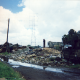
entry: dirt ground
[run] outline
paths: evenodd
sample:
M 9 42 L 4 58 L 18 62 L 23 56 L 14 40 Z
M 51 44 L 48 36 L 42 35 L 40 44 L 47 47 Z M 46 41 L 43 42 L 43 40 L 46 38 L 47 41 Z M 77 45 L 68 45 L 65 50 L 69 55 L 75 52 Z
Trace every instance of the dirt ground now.
M 43 69 L 40 69 L 28 67 L 21 66 L 17 68 L 13 68 L 14 70 L 19 72 L 22 76 L 25 76 L 23 77 L 27 80 L 80 80 L 80 69 L 73 69 L 62 67 L 53 67 L 56 68 L 60 69 L 64 72 L 57 72 L 47 71 Z M 13 66 L 5 62 L 2 62 L 8 65 L 10 67 L 11 67 Z
M 26 80 L 80 80 L 80 74 L 78 73 L 77 75 L 77 73 L 63 72 L 64 73 L 55 72 L 47 71 L 33 68 L 21 66 L 18 68 L 14 68 L 14 69 L 22 74 Z

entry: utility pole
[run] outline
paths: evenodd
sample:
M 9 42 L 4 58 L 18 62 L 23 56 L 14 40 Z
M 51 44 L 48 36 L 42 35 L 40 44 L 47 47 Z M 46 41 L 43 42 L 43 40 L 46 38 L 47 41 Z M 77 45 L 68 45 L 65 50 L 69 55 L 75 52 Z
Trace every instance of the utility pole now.
M 43 48 L 45 48 L 45 39 L 43 39 Z
M 10 19 L 8 19 L 8 23 L 7 34 L 7 45 L 6 52 L 10 51 L 9 50 L 8 48 L 9 48 L 8 42 L 8 38 L 9 28 L 9 23 Z

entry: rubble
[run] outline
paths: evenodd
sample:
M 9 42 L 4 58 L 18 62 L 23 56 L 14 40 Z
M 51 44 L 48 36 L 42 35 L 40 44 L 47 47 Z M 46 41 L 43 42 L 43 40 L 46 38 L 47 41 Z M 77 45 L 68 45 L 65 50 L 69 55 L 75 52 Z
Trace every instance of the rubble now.
M 8 52 L 12 52 L 13 51 L 14 52 L 20 49 L 23 49 L 23 52 L 25 48 L 26 50 L 26 46 L 19 45 L 18 43 L 16 44 L 14 44 L 6 42 L 2 45 L 0 45 L 0 53 L 3 53 L 7 51 Z M 27 47 L 27 49 L 28 49 L 28 48 Z
M 71 65 L 71 62 L 69 65 L 65 59 L 61 59 L 61 52 L 52 48 L 48 48 L 38 49 L 34 49 L 30 51 L 34 52 L 32 54 L 29 52 L 28 51 L 27 47 L 26 49 L 25 47 L 23 51 L 23 49 L 19 49 L 18 51 L 14 51 L 10 56 L 9 58 L 14 59 L 14 60 L 23 62 L 28 63 L 36 64 L 44 66 L 56 66 L 54 67 L 59 66 L 64 66 Z

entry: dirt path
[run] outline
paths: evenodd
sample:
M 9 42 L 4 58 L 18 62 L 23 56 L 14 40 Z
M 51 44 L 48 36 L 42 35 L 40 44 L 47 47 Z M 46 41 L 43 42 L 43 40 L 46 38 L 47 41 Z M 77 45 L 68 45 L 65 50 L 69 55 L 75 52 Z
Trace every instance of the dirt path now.
M 13 68 L 18 71 L 23 75 L 25 75 L 23 76 L 27 79 L 25 80 L 80 80 L 80 74 L 70 73 L 65 73 L 67 72 L 62 73 L 52 72 L 38 69 L 27 67 L 21 66 L 18 68 Z
M 79 69 L 75 69 L 63 68 L 58 68 L 60 69 L 64 71 L 65 72 L 54 72 L 48 71 L 41 69 L 34 68 L 21 66 L 17 68 L 12 68 L 15 70 L 19 72 L 21 73 L 19 74 L 22 74 L 26 80 L 80 80 L 80 70 Z M 6 64 L 11 67 L 13 66 L 9 64 L 4 62 Z

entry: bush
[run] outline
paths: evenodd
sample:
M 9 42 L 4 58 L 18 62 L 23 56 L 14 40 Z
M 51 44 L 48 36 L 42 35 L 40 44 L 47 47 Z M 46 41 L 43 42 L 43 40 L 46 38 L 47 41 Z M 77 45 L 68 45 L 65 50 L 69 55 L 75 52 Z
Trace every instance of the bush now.
M 63 60 L 61 58 L 57 57 L 56 56 L 55 60 L 59 61 Z
M 51 58 L 48 60 L 53 61 L 55 60 L 55 58 Z

